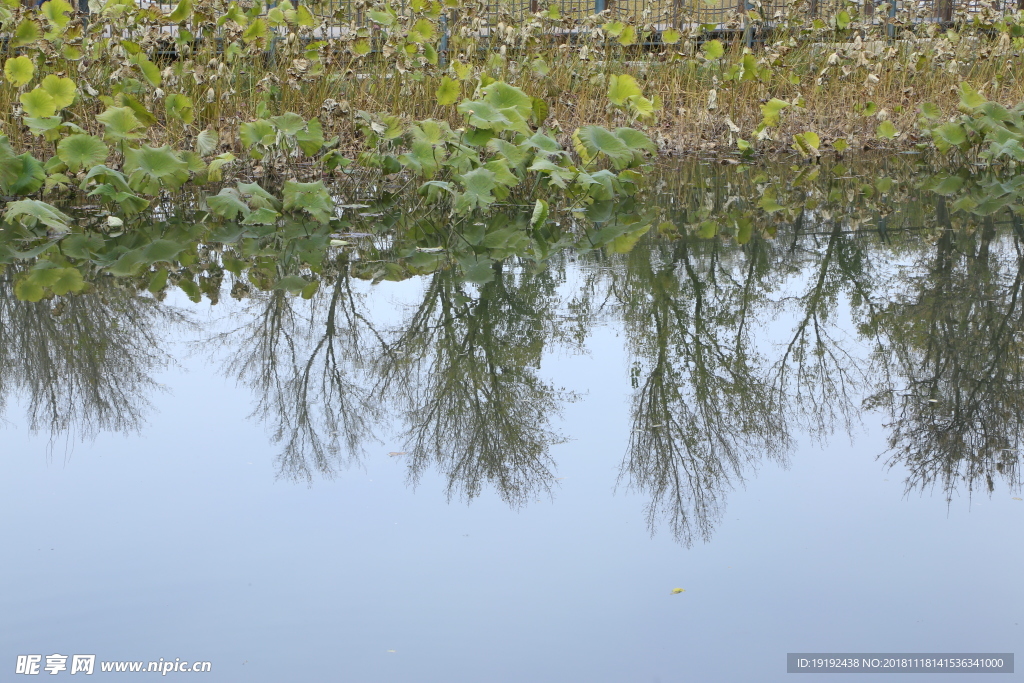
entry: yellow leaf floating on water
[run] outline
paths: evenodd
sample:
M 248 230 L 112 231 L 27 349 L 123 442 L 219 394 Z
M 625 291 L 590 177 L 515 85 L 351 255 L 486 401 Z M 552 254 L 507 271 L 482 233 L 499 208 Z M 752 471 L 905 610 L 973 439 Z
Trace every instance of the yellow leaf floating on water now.
M 1019 497 L 1013 497 L 1012 499 L 1017 501 L 1021 501 L 1023 499 Z
M 684 590 L 686 589 L 678 588 L 674 588 L 672 591 L 673 594 L 678 594 L 686 591 Z

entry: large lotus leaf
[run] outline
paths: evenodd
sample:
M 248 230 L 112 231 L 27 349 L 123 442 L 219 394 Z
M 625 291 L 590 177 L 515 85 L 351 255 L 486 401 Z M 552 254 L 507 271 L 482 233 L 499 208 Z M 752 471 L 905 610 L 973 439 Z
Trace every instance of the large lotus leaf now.
M 576 151 L 584 162 L 584 164 L 588 164 L 601 153 L 610 158 L 617 168 L 625 167 L 633 158 L 633 152 L 622 139 L 601 126 L 583 126 L 573 133 L 572 139 Z
M 446 75 L 441 78 L 439 86 L 435 93 L 438 105 L 447 106 L 455 103 L 459 96 L 461 89 L 459 82 Z
M 131 59 L 139 68 L 146 81 L 154 88 L 158 88 L 161 83 L 161 73 L 159 68 L 142 54 L 138 54 Z
M 21 47 L 32 43 L 38 40 L 42 37 L 42 33 L 36 22 L 26 17 L 20 22 L 16 28 L 10 43 L 11 47 Z
M 37 200 L 26 199 L 9 203 L 3 219 L 10 223 L 16 221 L 28 227 L 41 223 L 58 232 L 69 232 L 72 219 L 64 213 L 47 203 Z
M 285 114 L 273 117 L 270 120 L 279 131 L 288 136 L 294 136 L 307 125 L 305 120 L 297 114 L 292 112 L 286 112 Z
M 518 145 L 501 138 L 494 138 L 487 142 L 487 147 L 492 150 L 503 156 L 511 166 L 522 169 L 528 159 L 529 149 L 524 145 Z
M 242 222 L 243 225 L 274 225 L 281 214 L 269 208 L 259 208 L 248 215 Z
M 203 156 L 208 156 L 212 154 L 217 150 L 218 144 L 218 135 L 216 131 L 211 129 L 205 129 L 196 136 L 195 148 L 198 153 Z
M 615 135 L 625 143 L 628 148 L 635 151 L 651 152 L 652 153 L 657 151 L 657 146 L 646 134 L 636 129 L 625 127 L 621 127 L 614 130 Z
M 193 9 L 193 0 L 180 0 L 176 7 L 168 16 L 168 20 L 173 23 L 183 22 L 191 16 Z M 240 14 L 239 9 L 236 3 L 232 3 L 232 9 Z M 239 24 L 243 26 L 244 24 Z M 244 22 L 244 14 L 243 19 Z
M 53 97 L 42 88 L 38 86 L 31 91 L 21 94 L 19 99 L 27 116 L 39 118 L 53 116 L 57 110 L 57 106 Z
M 82 291 L 85 288 L 86 284 L 81 273 L 77 268 L 71 267 L 57 268 L 51 270 L 56 271 L 57 276 L 50 286 L 51 291 L 58 296 L 63 296 L 70 292 L 75 293 Z
M 242 35 L 242 40 L 246 43 L 256 42 L 262 45 L 266 40 L 269 34 L 268 26 L 264 19 L 258 18 L 251 23 L 244 31 Z
M 128 184 L 135 191 L 145 191 L 150 194 L 155 194 L 162 188 L 173 190 L 180 188 L 189 178 L 188 165 L 168 145 L 157 149 L 143 144 L 139 149 L 129 148 L 124 151 L 124 169 L 129 175 Z
M 91 181 L 95 181 L 96 183 L 109 184 L 115 191 L 126 192 L 130 191 L 126 178 L 121 172 L 102 165 L 95 165 L 87 173 L 80 186 L 83 190 L 87 188 Z
M 498 80 L 482 89 L 485 94 L 484 100 L 500 111 L 512 107 L 524 118 L 529 117 L 533 111 L 533 99 L 520 89 Z
M 6 78 L 14 87 L 19 88 L 30 82 L 34 75 L 35 71 L 35 66 L 31 59 L 25 56 L 20 56 L 7 59 L 4 68 L 4 73 Z
M 19 279 L 16 283 L 14 289 L 15 296 L 18 300 L 32 302 L 37 302 L 43 299 L 46 295 L 46 289 L 26 276 Z
M 58 129 L 63 125 L 63 117 L 55 115 L 47 117 L 33 117 L 27 116 L 23 117 L 23 122 L 30 130 L 35 135 L 43 136 L 49 141 L 55 140 L 59 135 Z
M 165 110 L 168 119 L 181 121 L 187 124 L 191 124 L 194 120 L 193 103 L 191 99 L 184 95 L 175 93 L 166 96 L 165 101 Z
M 773 98 L 760 106 L 763 117 L 763 125 L 769 127 L 779 126 L 780 116 L 782 110 L 790 106 L 789 103 L 777 98 Z
M 413 140 L 424 142 L 434 145 L 442 144 L 451 138 L 451 130 L 447 122 L 428 119 L 419 122 L 409 128 L 409 132 Z
M 564 151 L 557 141 L 544 133 L 538 131 L 522 143 L 524 146 L 535 149 L 540 152 L 549 155 L 563 153 Z
M 123 253 L 114 263 L 107 267 L 107 271 L 112 274 L 119 277 L 124 277 L 137 275 L 148 264 L 141 247 Z
M 399 162 L 405 167 L 413 171 L 423 178 L 432 178 L 438 170 L 438 158 L 443 158 L 443 152 L 437 151 L 435 147 L 424 141 L 414 141 L 410 147 L 410 152 L 398 157 Z
M 488 102 L 482 101 L 467 101 L 462 102 L 457 108 L 461 113 L 469 115 L 469 124 L 475 127 L 489 130 L 500 131 L 512 126 L 512 122 L 501 112 Z
M 292 294 L 298 294 L 308 286 L 310 282 L 297 275 L 291 275 L 281 278 L 274 286 L 274 290 L 285 290 Z
M 434 40 L 436 36 L 436 27 L 431 21 L 425 18 L 421 18 L 415 22 L 408 35 L 410 41 L 418 43 L 427 43 Z
M 211 212 L 220 217 L 230 221 L 236 220 L 240 213 L 243 217 L 250 215 L 250 207 L 243 201 L 239 192 L 233 188 L 223 188 L 217 195 L 206 197 L 206 203 Z
M 105 136 L 109 141 L 120 142 L 137 139 L 140 135 L 139 131 L 143 126 L 130 107 L 109 107 L 95 118 L 105 125 Z
M 70 20 L 69 14 L 75 10 L 66 0 L 49 0 L 41 6 L 40 11 L 50 24 L 56 29 L 62 29 L 66 27 Z
M 36 192 L 45 182 L 46 175 L 42 164 L 27 152 L 14 158 L 10 163 L 11 169 L 14 173 L 14 178 L 6 187 L 6 193 L 14 195 L 27 195 Z
M 223 167 L 235 160 L 234 155 L 227 151 L 211 160 L 207 169 L 206 180 L 212 182 L 220 182 L 223 178 Z
M 632 97 L 638 97 L 642 96 L 642 91 L 636 80 L 631 76 L 623 74 L 624 75 L 612 75 L 609 80 L 608 96 L 610 101 L 617 106 L 625 106 L 626 102 Z
M 476 208 L 484 208 L 494 202 L 495 198 L 492 192 L 497 184 L 494 171 L 484 168 L 479 168 L 455 178 L 464 186 L 464 192 L 460 193 L 456 201 L 456 211 L 462 213 L 470 211 Z
M 297 141 L 300 148 L 306 156 L 313 156 L 322 149 L 325 141 L 324 139 L 322 126 L 317 118 L 313 118 L 309 122 L 305 129 L 299 130 L 295 135 Z
M 500 185 L 510 188 L 519 184 L 520 178 L 515 174 L 511 170 L 506 159 L 493 159 L 482 166 L 493 173 L 495 182 Z
M 466 281 L 478 285 L 482 285 L 494 280 L 495 276 L 494 265 L 494 261 L 489 258 L 483 257 L 468 257 L 459 259 L 460 268 L 462 268 Z
M 164 239 L 157 239 L 146 246 L 143 250 L 143 256 L 149 263 L 164 262 L 171 262 L 179 253 L 185 249 L 185 245 L 175 241 Z
M 304 211 L 321 223 L 326 223 L 333 217 L 335 205 L 322 181 L 311 183 L 302 183 L 292 180 L 284 182 L 283 191 L 283 210 L 288 211 Z
M 249 206 L 254 209 L 265 208 L 269 208 L 278 211 L 282 209 L 282 203 L 275 197 L 256 183 L 247 184 L 243 183 L 239 183 L 237 187 L 239 192 L 246 200 Z
M 270 146 L 276 141 L 277 129 L 270 121 L 260 119 L 252 122 L 248 122 L 241 124 L 239 131 L 239 135 L 242 142 L 246 147 L 253 147 L 258 144 L 265 146 Z M 260 154 L 251 150 L 250 155 Z M 256 158 L 263 158 L 261 154 Z
M 118 96 L 120 100 L 119 104 L 130 108 L 143 126 L 148 127 L 157 123 L 157 117 L 145 107 L 145 105 L 134 96 L 126 92 L 121 92 Z
M 83 134 L 75 134 L 61 140 L 57 147 L 57 155 L 68 167 L 69 172 L 75 173 L 84 168 L 90 168 L 105 163 L 109 150 L 99 137 Z
M 131 216 L 140 213 L 148 207 L 150 202 L 137 196 L 127 191 L 119 191 L 109 183 L 103 183 L 96 186 L 92 191 L 88 193 L 88 196 L 95 196 L 104 198 L 118 205 L 121 211 L 126 215 Z

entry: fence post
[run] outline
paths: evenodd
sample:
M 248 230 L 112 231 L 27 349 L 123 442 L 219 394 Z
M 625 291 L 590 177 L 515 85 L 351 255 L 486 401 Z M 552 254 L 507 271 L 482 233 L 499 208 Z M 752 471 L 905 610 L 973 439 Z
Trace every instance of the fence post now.
M 447 18 L 447 14 L 443 14 L 440 18 L 440 22 L 442 26 L 442 32 L 440 44 L 440 66 L 443 68 L 448 66 L 448 56 L 449 30 Z
M 602 12 L 606 9 L 607 0 L 595 0 L 595 14 L 598 14 Z

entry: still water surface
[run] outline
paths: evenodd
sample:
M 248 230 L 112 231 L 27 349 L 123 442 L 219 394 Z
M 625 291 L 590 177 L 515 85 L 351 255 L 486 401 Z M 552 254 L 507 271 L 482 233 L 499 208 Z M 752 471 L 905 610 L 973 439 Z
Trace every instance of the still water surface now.
M 1012 217 L 957 214 L 941 195 L 895 206 L 879 201 L 859 220 L 839 196 L 747 241 L 644 236 L 625 250 L 563 251 L 540 264 L 512 257 L 474 285 L 455 268 L 374 283 L 342 270 L 322 279 L 313 298 L 246 287 L 195 304 L 178 290 L 157 297 L 99 276 L 83 294 L 33 303 L 13 296 L 14 265 L 1 275 L 0 442 L 0 657 L 9 674 L 18 654 L 96 654 L 98 660 L 210 660 L 210 681 L 703 681 L 786 681 L 786 652 L 1013 652 L 1024 639 L 1024 558 L 1019 446 L 1024 435 L 1024 232 Z M 704 221 L 734 191 L 724 171 L 704 169 L 715 180 L 694 198 L 667 186 L 660 195 L 671 216 L 689 212 Z M 990 680 L 957 673 L 944 681 Z

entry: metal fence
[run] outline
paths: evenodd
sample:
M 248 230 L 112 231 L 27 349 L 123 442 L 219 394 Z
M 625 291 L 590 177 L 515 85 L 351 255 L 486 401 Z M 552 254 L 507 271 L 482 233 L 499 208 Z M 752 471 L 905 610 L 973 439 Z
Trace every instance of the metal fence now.
M 846 6 L 842 0 L 806 0 L 798 4 L 788 0 L 502 0 L 487 7 L 491 15 L 523 19 L 534 13 L 546 10 L 552 5 L 557 6 L 561 16 L 579 20 L 604 12 L 643 23 L 676 27 L 700 24 L 720 26 L 727 23 L 738 14 L 756 9 L 768 24 L 786 17 L 792 20 L 828 17 Z M 962 12 L 971 14 L 987 10 L 1008 15 L 1024 9 L 1024 0 L 897 0 L 887 3 L 891 14 L 909 14 L 916 20 L 952 21 L 955 15 Z M 329 17 L 346 22 L 364 23 L 363 11 L 355 10 L 353 0 L 299 0 L 315 14 L 325 18 Z M 862 16 L 882 18 L 883 12 L 875 10 L 883 0 L 865 0 L 860 8 Z
M 494 26 L 500 20 L 521 21 L 554 5 L 562 16 L 578 22 L 598 14 L 651 27 L 658 33 L 672 27 L 685 29 L 702 26 L 719 31 L 742 28 L 743 22 L 737 18 L 755 9 L 760 16 L 760 28 L 769 29 L 780 24 L 794 25 L 817 18 L 829 18 L 850 4 L 844 0 L 641 0 L 493 0 L 486 5 L 487 25 Z M 925 22 L 950 22 L 959 14 L 973 14 L 986 11 L 1007 14 L 1024 11 L 1024 0 L 896 0 L 886 3 L 887 13 L 878 7 L 885 0 L 865 0 L 858 8 L 860 17 L 879 22 L 898 19 L 905 24 Z M 301 4 L 336 30 L 328 29 L 328 35 L 345 31 L 340 27 L 368 25 L 367 11 L 372 5 L 372 1 L 344 0 L 290 0 L 294 4 Z M 89 13 L 88 0 L 71 0 L 84 13 Z M 175 5 L 159 0 L 153 3 L 169 12 Z M 27 4 L 38 6 L 42 0 L 23 0 Z

